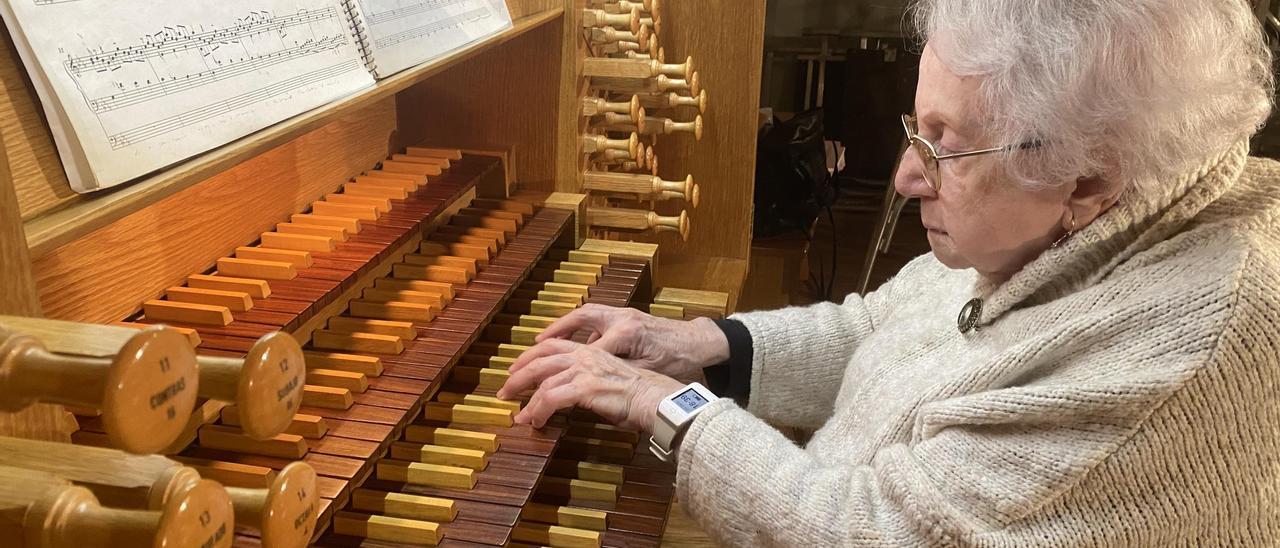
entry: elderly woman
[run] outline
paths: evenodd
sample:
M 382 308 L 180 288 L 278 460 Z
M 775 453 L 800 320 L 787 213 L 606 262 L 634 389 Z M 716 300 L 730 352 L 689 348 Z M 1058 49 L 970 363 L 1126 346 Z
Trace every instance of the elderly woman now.
M 678 462 L 677 493 L 690 513 L 716 540 L 734 546 L 922 545 L 943 544 L 1007 546 L 1273 544 L 1280 536 L 1280 280 L 1280 164 L 1249 158 L 1247 141 L 1269 114 L 1272 93 L 1271 60 L 1245 0 L 918 0 L 911 9 L 925 41 L 914 116 L 903 118 L 911 145 L 894 180 L 900 194 L 918 199 L 933 253 L 917 258 L 875 293 L 807 307 L 736 315 L 724 322 L 660 320 L 629 310 L 586 307 L 554 324 L 517 362 L 501 397 L 538 387 L 518 420 L 541 426 L 557 408 L 579 405 L 625 425 L 661 431 L 660 403 L 687 390 L 674 378 L 701 371 L 739 400 L 683 401 L 695 414 L 669 448 Z M 796 445 L 771 424 L 819 428 L 804 448 Z M 595 332 L 590 346 L 562 339 L 581 328 Z

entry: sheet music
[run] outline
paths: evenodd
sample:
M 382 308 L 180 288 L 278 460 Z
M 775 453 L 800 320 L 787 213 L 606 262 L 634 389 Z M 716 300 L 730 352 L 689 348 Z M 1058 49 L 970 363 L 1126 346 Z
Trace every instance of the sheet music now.
M 357 4 L 366 34 L 366 43 L 375 63 L 374 76 L 382 78 L 437 57 L 475 41 L 511 27 L 511 21 L 505 2 L 489 0 L 352 0 Z
M 6 0 L 5 20 L 15 38 L 21 34 L 27 48 L 18 47 L 30 71 L 35 60 L 49 87 L 39 90 L 52 126 L 56 119 L 71 127 L 54 127 L 54 134 L 74 189 L 81 191 L 118 184 L 205 151 L 373 84 L 341 0 L 221 0 L 213 3 L 152 0 Z M 88 165 L 70 161 L 78 150 Z

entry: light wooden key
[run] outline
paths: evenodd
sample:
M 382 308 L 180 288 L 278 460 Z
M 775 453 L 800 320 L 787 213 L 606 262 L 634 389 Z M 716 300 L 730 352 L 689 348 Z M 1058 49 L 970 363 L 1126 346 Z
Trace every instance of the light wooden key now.
M 370 356 L 333 352 L 305 351 L 305 359 L 309 368 L 313 367 L 362 373 L 368 376 L 379 376 L 383 371 L 383 364 L 378 356 Z
M 201 447 L 250 454 L 290 459 L 299 459 L 306 455 L 309 446 L 303 437 L 292 434 L 280 434 L 268 440 L 259 440 L 250 438 L 239 428 L 222 425 L 205 425 L 199 429 L 199 439 Z
M 278 262 L 289 263 L 299 270 L 311 267 L 313 263 L 311 252 L 282 249 L 276 249 L 260 247 L 241 246 L 235 249 L 235 258 L 240 259 Z
M 296 266 L 288 262 L 246 259 L 223 257 L 216 261 L 218 274 L 234 277 L 265 280 L 294 280 L 297 276 Z
M 392 199 L 403 200 L 407 198 L 409 191 L 402 186 L 380 185 L 375 183 L 371 184 L 367 182 L 350 182 L 343 185 L 343 192 L 350 195 L 359 196 L 368 196 L 386 199 Z
M 520 521 L 512 532 L 513 540 L 532 543 L 536 544 L 568 548 L 599 548 L 601 544 L 601 532 L 533 522 Z
M 327 409 L 344 410 L 349 409 L 355 402 L 352 394 L 348 389 L 309 385 L 305 385 L 303 392 L 303 405 Z
M 396 291 L 413 291 L 438 295 L 442 300 L 442 307 L 448 305 L 452 300 L 454 293 L 454 287 L 451 283 L 435 282 L 423 280 L 405 280 L 390 278 L 381 278 L 375 281 L 375 288 Z
M 378 461 L 376 469 L 376 474 L 379 480 L 401 482 L 410 484 L 446 488 L 471 489 L 475 487 L 476 479 L 476 472 L 469 468 L 385 459 Z
M 276 231 L 280 233 L 291 234 L 299 234 L 332 238 L 336 242 L 347 242 L 350 236 L 347 228 L 340 226 L 331 226 L 319 224 L 295 223 L 287 222 L 276 224 Z
M 586 530 L 603 531 L 607 528 L 607 513 L 603 511 L 565 506 L 557 506 L 531 502 L 524 506 L 519 517 L 525 520 Z
M 467 468 L 479 471 L 485 469 L 488 465 L 488 456 L 484 451 L 436 445 L 401 442 L 392 443 L 390 454 L 392 458 L 407 461 Z
M 268 298 L 271 294 L 269 283 L 265 280 L 241 278 L 226 276 L 200 275 L 192 275 L 187 278 L 187 286 L 192 288 L 209 289 L 228 291 L 235 291 L 249 294 L 252 298 L 259 299 Z
M 475 432 L 456 428 L 440 428 L 432 426 L 418 425 L 410 425 L 405 430 L 404 439 L 411 442 L 440 445 L 478 450 L 490 453 L 496 452 L 499 446 L 499 441 L 495 434 Z
M 520 411 L 522 405 L 517 401 L 503 400 L 495 397 L 472 394 L 465 394 L 449 392 L 441 392 L 437 394 L 436 400 L 441 403 L 450 404 L 463 404 L 472 406 L 489 407 L 506 410 L 512 413 L 516 413 Z
M 427 322 L 433 320 L 438 309 L 430 305 L 399 301 L 380 302 L 360 299 L 350 301 L 348 314 L 355 317 L 396 321 Z M 408 265 L 397 265 L 393 268 L 398 269 L 402 266 Z
M 58 403 L 99 410 L 108 438 L 113 445 L 132 452 L 145 453 L 156 452 L 166 447 L 180 435 L 195 405 L 199 380 L 195 355 L 185 336 L 173 330 L 160 327 L 140 331 L 110 326 L 90 326 L 118 330 L 126 340 L 111 357 L 85 357 L 52 354 L 37 338 L 16 331 L 27 318 L 0 317 L 0 410 L 16 411 L 36 402 Z M 73 338 L 82 324 L 59 322 Z M 93 341 L 96 330 L 90 329 L 87 336 L 78 336 L 79 341 Z
M 403 339 L 397 335 L 390 335 L 374 333 L 339 331 L 320 329 L 312 332 L 312 346 L 320 350 L 388 355 L 398 355 L 404 351 Z M 369 321 L 387 321 L 385 320 L 365 320 Z
M 362 228 L 362 224 L 359 219 L 339 216 L 327 216 L 312 214 L 295 214 L 290 217 L 291 222 L 298 225 L 306 225 L 323 226 L 340 228 L 350 235 L 358 234 Z
M 224 306 L 157 300 L 148 300 L 143 305 L 143 310 L 145 315 L 149 320 L 157 322 L 177 322 L 197 325 L 224 326 L 230 324 L 233 319 L 230 309 Z
M 390 199 L 386 198 L 364 195 L 353 195 L 332 193 L 324 196 L 324 201 L 339 204 L 363 205 L 372 206 L 379 214 L 384 214 L 390 211 L 391 207 Z
M 337 388 L 344 388 L 355 394 L 366 392 L 369 387 L 368 378 L 364 374 L 337 370 L 313 369 L 308 371 L 308 383 L 313 385 Z
M 332 252 L 337 248 L 334 240 L 328 237 L 299 234 L 291 234 L 275 232 L 266 232 L 261 234 L 261 242 L 260 247 L 266 248 L 288 250 L 312 252 Z
M 403 341 L 415 340 L 418 333 L 411 322 L 353 318 L 342 316 L 336 316 L 329 319 L 328 326 L 329 330 L 340 333 L 367 333 L 394 336 Z M 442 302 L 439 296 L 435 294 L 436 302 Z
M 463 424 L 488 425 L 507 427 L 513 425 L 512 412 L 508 409 L 462 404 L 433 403 L 426 403 L 423 408 L 424 419 L 448 423 Z
M 389 516 L 364 514 L 343 511 L 334 516 L 333 529 L 336 534 L 366 538 L 371 540 L 416 545 L 437 545 L 443 538 L 438 523 Z
M 289 425 L 282 433 L 299 435 L 307 439 L 321 439 L 328 430 L 328 426 L 323 417 L 307 414 L 297 413 L 292 416 Z M 232 405 L 221 409 L 221 423 L 226 425 L 242 427 L 242 423 L 236 406 Z M 318 370 L 322 372 L 331 370 Z
M 457 510 L 455 502 L 448 499 L 365 489 L 357 489 L 352 494 L 352 509 L 395 517 L 436 522 L 451 522 L 457 517 Z

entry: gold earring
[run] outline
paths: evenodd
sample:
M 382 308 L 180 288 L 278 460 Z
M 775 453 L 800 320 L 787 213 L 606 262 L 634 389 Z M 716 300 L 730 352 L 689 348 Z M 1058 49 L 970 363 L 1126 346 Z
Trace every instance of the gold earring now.
M 1075 216 L 1073 209 L 1071 212 L 1070 227 L 1061 237 L 1051 244 L 1051 248 L 1058 248 L 1068 239 L 1073 235 L 1076 229 Z

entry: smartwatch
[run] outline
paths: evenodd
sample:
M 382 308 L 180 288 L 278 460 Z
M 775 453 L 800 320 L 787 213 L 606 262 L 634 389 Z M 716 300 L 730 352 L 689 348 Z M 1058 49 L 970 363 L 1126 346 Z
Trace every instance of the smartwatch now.
M 654 424 L 654 432 L 650 439 L 650 451 L 662 462 L 675 462 L 675 445 L 694 418 L 709 404 L 720 399 L 700 383 L 695 382 L 683 387 L 662 400 L 657 408 L 657 419 Z

